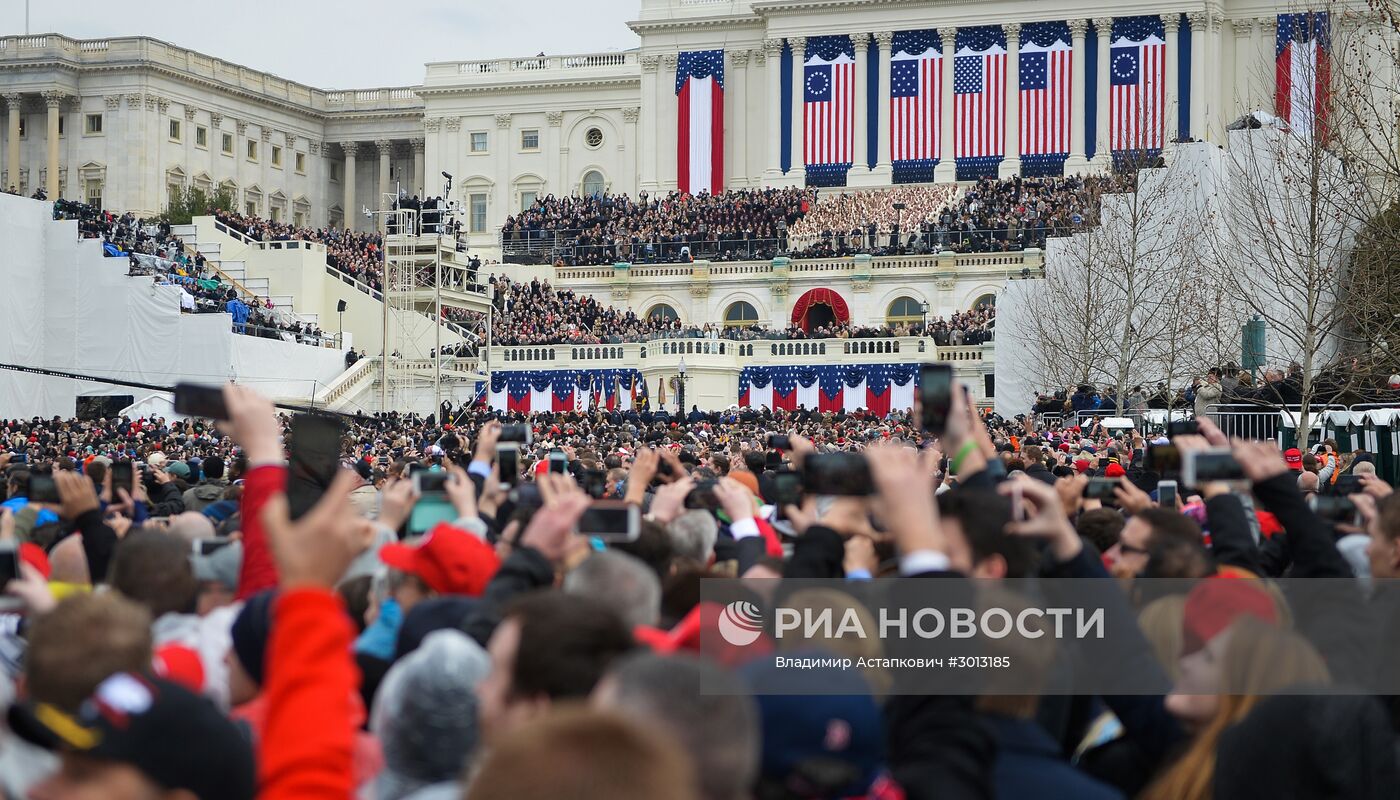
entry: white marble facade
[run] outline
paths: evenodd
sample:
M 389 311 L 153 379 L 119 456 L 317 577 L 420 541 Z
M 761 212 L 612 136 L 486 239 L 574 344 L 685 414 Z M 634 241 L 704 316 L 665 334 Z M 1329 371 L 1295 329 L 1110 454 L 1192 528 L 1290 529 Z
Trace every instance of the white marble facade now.
M 639 17 L 628 24 L 642 38 L 640 48 L 623 52 L 431 63 L 420 86 L 338 91 L 319 90 L 150 38 L 75 41 L 57 34 L 0 37 L 0 155 L 2 181 L 28 193 L 43 184 L 67 197 L 100 198 L 106 208 L 158 213 L 173 185 L 236 188 L 240 208 L 309 224 L 367 224 L 360 210 L 377 206 L 384 191 L 439 195 L 447 171 L 476 246 L 491 246 L 501 221 L 535 196 L 548 193 L 669 191 L 677 186 L 675 67 L 680 51 L 725 49 L 725 176 L 727 187 L 798 185 L 804 180 L 801 163 L 781 169 L 781 130 L 784 46 L 799 53 L 811 35 L 851 35 L 857 54 L 879 51 L 877 87 L 887 93 L 892 32 L 937 28 L 950 52 L 950 34 L 964 26 L 1001 25 L 1012 40 L 1025 22 L 1066 21 L 1073 37 L 1073 107 L 1086 108 L 1085 54 L 1093 47 L 1098 55 L 1097 131 L 1107 130 L 1107 34 L 1114 16 L 1162 15 L 1167 35 L 1169 75 L 1189 46 L 1190 76 L 1167 86 L 1168 117 L 1194 138 L 1223 142 L 1226 125 L 1246 109 L 1272 106 L 1275 14 L 1304 10 L 1293 0 L 1081 0 L 1052 4 L 1037 0 L 642 0 Z M 877 138 L 867 137 L 866 104 L 856 103 L 856 164 L 847 178 L 852 187 L 890 184 L 888 103 L 878 103 Z M 1068 170 L 1090 168 L 1087 154 L 1107 147 L 1086 141 L 1084 113 L 1077 113 Z M 1010 136 L 1002 172 L 1016 168 L 1015 137 Z M 857 83 L 864 88 L 869 64 L 858 57 Z M 942 130 L 951 130 L 948 102 Z

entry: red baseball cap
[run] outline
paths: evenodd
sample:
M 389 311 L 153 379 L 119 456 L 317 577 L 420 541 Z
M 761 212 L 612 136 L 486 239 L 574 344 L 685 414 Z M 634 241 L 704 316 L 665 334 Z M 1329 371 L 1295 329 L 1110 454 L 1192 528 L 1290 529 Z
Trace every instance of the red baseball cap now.
M 1198 582 L 1187 597 L 1183 614 L 1183 633 L 1181 654 L 1186 655 L 1198 651 L 1241 616 L 1249 615 L 1271 624 L 1278 623 L 1278 610 L 1272 598 L 1252 581 L 1214 577 Z
M 1302 471 L 1302 454 L 1300 449 L 1296 448 L 1290 448 L 1284 452 L 1284 459 L 1290 470 L 1297 471 Z
M 415 545 L 396 543 L 386 545 L 379 550 L 380 561 L 391 567 L 416 576 L 438 594 L 479 596 L 499 567 L 499 560 L 493 548 L 472 534 L 445 523 L 440 523 Z
M 1105 469 L 1105 476 L 1109 478 L 1118 478 L 1126 475 L 1126 471 L 1120 464 L 1114 463 L 1110 463 Z

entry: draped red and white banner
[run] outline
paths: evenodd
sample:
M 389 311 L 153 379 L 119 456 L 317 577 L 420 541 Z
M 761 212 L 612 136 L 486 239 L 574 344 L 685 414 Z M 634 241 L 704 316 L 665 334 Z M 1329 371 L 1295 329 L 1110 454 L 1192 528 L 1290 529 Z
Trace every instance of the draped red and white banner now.
M 724 50 L 682 51 L 678 60 L 676 87 L 678 123 L 678 189 L 682 192 L 697 194 L 703 192 L 720 193 L 724 186 Z

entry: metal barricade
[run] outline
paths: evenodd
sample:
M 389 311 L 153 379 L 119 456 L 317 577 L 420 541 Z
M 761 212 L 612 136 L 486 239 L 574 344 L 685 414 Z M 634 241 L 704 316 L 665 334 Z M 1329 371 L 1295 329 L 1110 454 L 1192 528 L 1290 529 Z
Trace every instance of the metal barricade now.
M 1296 439 L 1297 420 L 1301 414 L 1301 406 L 1263 406 L 1255 404 L 1226 404 L 1208 406 L 1206 416 L 1229 437 L 1254 440 L 1272 440 L 1284 448 L 1297 447 L 1304 449 L 1322 438 L 1324 423 L 1323 413 L 1329 411 L 1346 411 L 1346 407 L 1335 405 L 1313 405 L 1308 409 L 1311 420 L 1309 439 L 1307 443 L 1298 443 Z

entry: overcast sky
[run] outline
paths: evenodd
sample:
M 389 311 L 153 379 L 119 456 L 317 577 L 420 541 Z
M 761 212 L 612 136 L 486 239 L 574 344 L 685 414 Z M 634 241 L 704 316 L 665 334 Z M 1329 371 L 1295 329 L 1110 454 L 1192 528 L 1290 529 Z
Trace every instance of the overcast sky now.
M 315 0 L 246 0 L 232 3 L 207 0 L 68 0 L 29 0 L 31 33 L 53 32 L 79 38 L 146 35 L 320 88 L 349 88 L 421 84 L 426 62 L 554 54 L 587 53 L 636 47 L 638 39 L 624 24 L 639 15 L 640 0 Z M 24 33 L 25 0 L 0 0 L 0 36 Z

